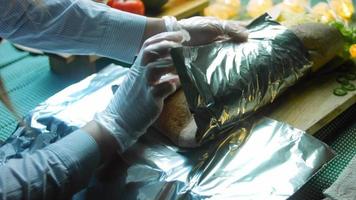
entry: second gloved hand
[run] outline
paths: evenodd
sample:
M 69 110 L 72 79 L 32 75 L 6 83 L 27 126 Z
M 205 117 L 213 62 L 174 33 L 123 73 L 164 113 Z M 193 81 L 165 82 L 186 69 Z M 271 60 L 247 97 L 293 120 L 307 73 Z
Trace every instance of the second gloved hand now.
M 167 16 L 162 18 L 164 19 L 167 31 L 176 31 L 184 29 L 189 32 L 191 39 L 185 44 L 190 46 L 207 44 L 213 42 L 217 40 L 226 39 L 230 39 L 236 42 L 243 42 L 247 40 L 248 34 L 247 30 L 240 22 L 231 20 L 220 20 L 214 17 L 202 17 L 198 16 L 184 19 L 177 21 L 175 17 Z
M 166 32 L 154 36 L 145 41 L 137 59 L 123 82 L 115 93 L 114 97 L 106 109 L 101 112 L 96 114 L 95 119 L 98 123 L 104 127 L 117 139 L 119 146 L 119 151 L 123 152 L 138 139 L 157 118 L 162 110 L 163 105 L 163 101 L 166 97 L 174 92 L 179 84 L 178 75 L 165 76 L 169 78 L 162 79 L 162 76 L 166 75 L 174 71 L 173 63 L 169 53 L 170 49 L 176 47 L 181 46 L 181 43 L 189 39 L 189 34 L 183 30 L 177 32 Z

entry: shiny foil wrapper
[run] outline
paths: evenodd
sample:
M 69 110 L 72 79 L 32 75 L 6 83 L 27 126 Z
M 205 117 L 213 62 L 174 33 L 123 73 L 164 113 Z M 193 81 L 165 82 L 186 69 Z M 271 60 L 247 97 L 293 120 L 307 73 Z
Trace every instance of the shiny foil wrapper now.
M 75 199 L 82 199 L 86 194 L 92 199 L 145 199 L 149 200 L 178 199 L 286 199 L 294 193 L 325 164 L 334 156 L 333 151 L 325 144 L 307 134 L 284 123 L 262 117 L 247 120 L 230 129 L 229 134 L 224 134 L 196 149 L 183 149 L 176 146 L 156 130 L 152 128 L 122 155 L 128 166 L 120 165 L 113 168 L 122 173 L 109 183 L 95 180 L 83 191 L 75 195 Z M 8 141 L 6 145 L 0 146 L 0 158 L 3 165 L 8 159 L 21 157 L 23 153 L 32 152 L 58 140 L 78 128 L 83 126 L 93 118 L 94 114 L 105 108 L 113 96 L 112 91 L 112 85 L 120 85 L 128 69 L 112 65 L 99 73 L 91 76 L 82 81 L 67 88 L 42 103 L 25 118 L 32 131 L 20 127 Z
M 294 84 L 310 70 L 311 64 L 308 58 L 308 54 L 302 43 L 292 31 L 272 20 L 268 14 L 265 14 L 255 20 L 247 27 L 249 32 L 248 41 L 240 44 L 230 41 L 218 42 L 207 45 L 195 47 L 184 47 L 173 49 L 171 53 L 185 93 L 191 111 L 194 117 L 198 127 L 198 132 L 196 138 L 198 143 L 202 143 L 210 138 L 214 138 L 216 134 L 221 134 L 242 120 L 261 107 L 271 102 L 280 94 L 290 86 Z

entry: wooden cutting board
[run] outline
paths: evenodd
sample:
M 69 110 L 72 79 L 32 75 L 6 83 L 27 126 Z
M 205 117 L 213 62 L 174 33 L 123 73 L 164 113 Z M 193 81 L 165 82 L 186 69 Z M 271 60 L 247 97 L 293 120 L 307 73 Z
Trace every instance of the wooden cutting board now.
M 209 5 L 209 0 L 171 0 L 162 8 L 162 12 L 161 12 L 158 17 L 165 16 L 174 16 L 178 19 L 180 19 L 190 17 L 198 13 L 201 13 L 203 9 Z
M 340 74 L 336 72 L 331 72 L 326 74 L 321 74 L 314 76 L 302 81 L 295 86 L 289 89 L 286 93 L 279 97 L 267 111 L 266 115 L 276 120 L 285 122 L 310 134 L 314 134 L 348 108 L 356 103 L 356 91 L 348 92 L 348 94 L 344 96 L 337 96 L 333 94 L 333 89 L 342 85 L 335 80 Z M 356 81 L 349 81 L 355 85 L 356 85 Z

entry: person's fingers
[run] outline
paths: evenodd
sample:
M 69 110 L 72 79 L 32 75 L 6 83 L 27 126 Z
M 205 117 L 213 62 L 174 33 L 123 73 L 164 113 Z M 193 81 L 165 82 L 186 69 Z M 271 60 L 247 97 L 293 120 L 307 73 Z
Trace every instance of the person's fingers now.
M 247 41 L 248 37 L 248 33 L 247 29 L 238 22 L 236 21 L 224 21 L 223 24 L 223 28 L 225 35 L 229 36 L 233 41 L 238 42 L 243 42 Z
M 184 41 L 190 40 L 190 37 L 188 32 L 184 30 L 180 30 L 182 31 L 170 32 L 166 32 L 158 34 L 146 40 L 143 45 L 142 59 L 140 64 L 143 65 L 147 64 L 147 63 L 157 59 L 158 58 L 167 56 L 169 53 L 169 49 L 172 48 L 181 46 Z
M 179 47 L 182 45 L 179 43 L 174 42 L 170 41 L 164 40 L 157 43 L 152 44 L 146 47 L 145 48 L 143 51 L 141 63 L 142 66 L 144 66 L 151 62 L 153 62 L 158 59 L 161 58 L 167 57 L 169 55 L 170 49 L 175 47 Z
M 155 97 L 153 98 L 164 99 L 168 96 L 175 92 L 179 83 L 179 81 L 178 77 L 174 79 L 172 79 L 169 81 L 163 82 L 158 84 L 154 86 L 152 86 L 152 95 Z
M 164 75 L 175 71 L 175 69 L 173 66 L 173 62 L 170 58 L 166 58 L 168 59 L 165 59 L 150 63 L 146 66 L 147 68 L 146 74 L 146 78 L 148 82 L 149 85 L 153 85 L 157 83 L 161 78 Z
M 172 48 L 183 46 L 179 43 L 174 42 L 170 41 L 164 40 L 158 43 L 152 44 L 148 46 L 144 49 L 144 52 L 148 53 L 157 54 L 161 54 L 166 52 L 170 52 L 168 51 Z
M 182 27 L 186 29 L 190 34 L 193 40 L 183 43 L 186 45 L 191 46 L 208 44 L 217 40 L 223 40 L 229 38 L 233 40 L 231 41 L 238 42 L 242 42 L 247 41 L 248 35 L 247 29 L 245 27 L 241 22 L 237 21 L 229 20 L 224 21 L 213 17 L 191 17 L 193 18 L 184 19 L 179 21 Z
M 175 82 L 173 83 L 177 86 L 175 87 L 178 88 L 181 86 L 181 83 L 178 75 L 171 72 L 171 73 L 165 75 L 161 77 L 161 79 L 159 81 L 160 83 L 165 82 Z
M 140 64 L 141 66 L 145 66 L 149 64 L 150 63 L 162 58 L 169 56 L 170 49 L 168 48 L 166 49 L 160 49 L 159 51 L 155 51 L 149 50 L 147 49 L 143 50 L 142 59 Z
M 181 31 L 176 31 L 178 32 L 165 32 L 158 34 L 155 35 L 149 38 L 144 42 L 143 47 L 146 47 L 152 44 L 158 43 L 165 40 L 179 43 L 183 42 L 184 38 L 183 32 L 182 34 Z

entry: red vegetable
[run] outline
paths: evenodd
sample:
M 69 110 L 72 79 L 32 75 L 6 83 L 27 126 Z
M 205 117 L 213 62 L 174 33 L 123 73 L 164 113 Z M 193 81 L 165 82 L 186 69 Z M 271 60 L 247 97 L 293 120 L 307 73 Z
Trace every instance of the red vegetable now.
M 143 2 L 139 0 L 109 0 L 107 4 L 109 6 L 116 9 L 124 11 L 141 15 L 144 15 L 145 9 Z

